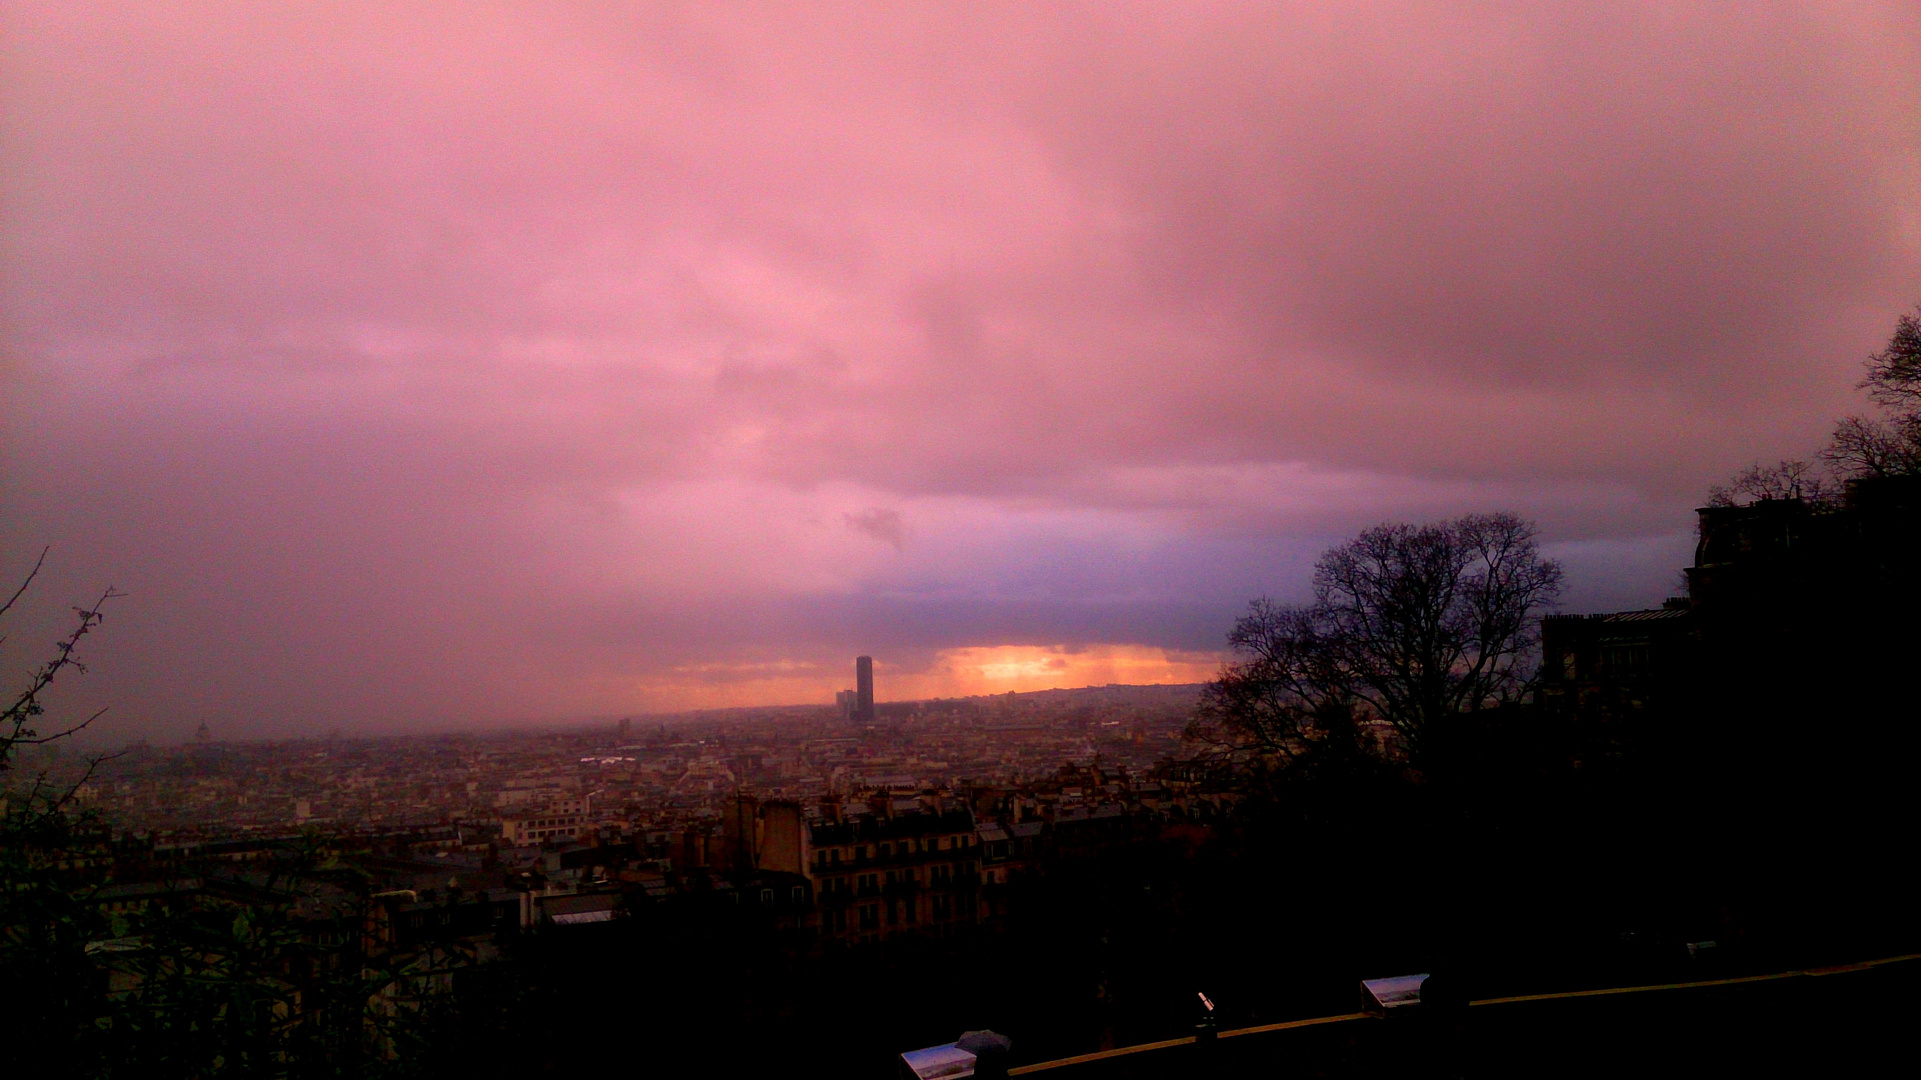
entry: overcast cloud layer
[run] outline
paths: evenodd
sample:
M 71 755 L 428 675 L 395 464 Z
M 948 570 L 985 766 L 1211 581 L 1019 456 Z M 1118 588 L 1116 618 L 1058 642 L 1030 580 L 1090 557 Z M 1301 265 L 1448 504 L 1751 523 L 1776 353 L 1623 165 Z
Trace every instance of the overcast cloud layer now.
M 1855 400 L 1860 363 L 1921 294 L 1921 22 L 1912 3 L 1827 5 L 729 4 L 114 5 L 6 2 L 3 169 L 4 567 L 54 546 L 35 617 L 7 648 L 46 641 L 63 606 L 109 580 L 126 590 L 68 707 L 108 701 L 118 736 L 179 737 L 203 719 L 225 736 L 428 727 L 825 697 L 871 652 L 895 697 L 1207 676 L 1231 617 L 1256 593 L 1298 596 L 1320 548 L 1366 524 L 1505 507 L 1534 517 L 1570 568 L 1573 606 L 1648 605 L 1671 591 L 1704 486 L 1754 458 L 1806 452 Z

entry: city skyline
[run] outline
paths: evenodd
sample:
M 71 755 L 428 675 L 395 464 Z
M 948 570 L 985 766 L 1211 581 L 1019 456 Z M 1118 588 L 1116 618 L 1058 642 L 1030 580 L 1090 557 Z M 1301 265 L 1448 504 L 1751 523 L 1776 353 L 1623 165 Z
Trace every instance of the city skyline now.
M 52 551 L 0 661 L 15 671 L 104 585 L 124 590 L 57 706 L 77 716 L 109 704 L 103 739 L 184 741 L 203 720 L 223 739 L 387 732 L 834 699 L 850 656 L 871 651 L 898 698 L 1212 678 L 1234 618 L 1254 596 L 1301 599 L 1318 552 L 1369 525 L 1505 509 L 1537 521 L 1576 611 L 1650 607 L 1676 591 L 1706 488 L 1753 461 L 1813 454 L 1834 417 L 1861 410 L 1861 362 L 1921 295 L 1921 14 L 1904 4 L 1715 8 L 1544 5 L 1468 11 L 1424 5 L 1039 8 L 1021 5 L 283 9 L 6 1 L 0 384 L 17 405 L 0 428 L 0 581 Z
M 0 978 L 35 1077 L 756 1075 L 862 1077 L 1502 1076 L 1865 1072 L 1903 1053 L 1921 955 L 1905 844 L 1916 832 L 1913 664 L 1921 578 L 1921 4 L 1240 0 L 738 0 L 273 5 L 239 0 L 0 0 L 0 749 Z

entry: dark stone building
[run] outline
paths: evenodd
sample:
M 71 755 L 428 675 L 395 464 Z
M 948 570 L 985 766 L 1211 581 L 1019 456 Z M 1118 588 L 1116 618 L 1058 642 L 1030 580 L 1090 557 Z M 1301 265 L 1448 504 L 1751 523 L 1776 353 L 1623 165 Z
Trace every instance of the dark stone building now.
M 1921 476 L 1851 480 L 1839 505 L 1814 505 L 1795 498 L 1701 508 L 1694 564 L 1686 569 L 1688 594 L 1653 610 L 1547 617 L 1542 626 L 1542 702 L 1551 714 L 1602 726 L 1660 710 L 1711 722 L 1737 712 L 1743 725 L 1794 726 L 1839 717 L 1872 722 L 1874 714 L 1913 710 L 1910 670 L 1921 637 Z
M 1549 616 L 1542 625 L 1542 704 L 1551 713 L 1579 726 L 1587 741 L 1609 744 L 1630 734 L 1622 729 L 1661 705 L 1676 702 L 1695 670 L 1698 639 L 1696 622 L 1687 598 L 1675 598 L 1658 609 L 1583 615 Z
M 1885 927 L 1907 918 L 1888 905 L 1906 904 L 1905 868 L 1887 854 L 1911 844 L 1921 820 L 1910 792 L 1921 744 L 1921 703 L 1916 684 L 1921 640 L 1921 476 L 1852 480 L 1836 504 L 1790 499 L 1701 508 L 1694 564 L 1686 570 L 1688 594 L 1656 610 L 1547 618 L 1542 627 L 1541 719 L 1584 766 L 1610 760 L 1619 813 L 1638 816 L 1638 843 L 1667 846 L 1671 881 L 1742 882 L 1733 894 L 1768 898 L 1769 918 L 1786 934 L 1821 926 Z

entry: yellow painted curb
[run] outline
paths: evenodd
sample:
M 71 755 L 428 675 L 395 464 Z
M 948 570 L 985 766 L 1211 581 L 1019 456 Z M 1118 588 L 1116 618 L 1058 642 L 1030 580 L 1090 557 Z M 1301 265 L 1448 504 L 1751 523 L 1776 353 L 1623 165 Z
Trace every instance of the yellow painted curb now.
M 1848 964 L 1767 974 L 1708 980 L 1511 996 L 1472 1000 L 1469 1006 L 1481 1006 L 1732 985 L 1805 977 L 1817 977 L 1862 971 L 1890 964 L 1921 960 L 1921 952 Z M 1016 1076 L 1196 1042 L 1194 1035 L 1118 1048 L 1011 1068 L 1008 1075 Z M 1218 1032 L 1219 1039 L 1366 1019 L 1374 1014 L 1356 1012 L 1260 1025 Z

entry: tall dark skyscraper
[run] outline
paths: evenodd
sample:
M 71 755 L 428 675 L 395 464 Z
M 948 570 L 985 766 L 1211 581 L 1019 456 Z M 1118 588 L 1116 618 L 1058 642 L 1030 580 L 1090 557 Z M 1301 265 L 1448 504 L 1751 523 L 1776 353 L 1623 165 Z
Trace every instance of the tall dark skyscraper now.
M 874 701 L 873 662 L 871 656 L 858 656 L 856 662 L 856 674 L 857 678 L 855 718 L 860 723 L 872 723 L 874 719 Z

